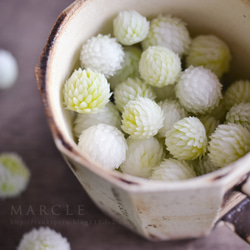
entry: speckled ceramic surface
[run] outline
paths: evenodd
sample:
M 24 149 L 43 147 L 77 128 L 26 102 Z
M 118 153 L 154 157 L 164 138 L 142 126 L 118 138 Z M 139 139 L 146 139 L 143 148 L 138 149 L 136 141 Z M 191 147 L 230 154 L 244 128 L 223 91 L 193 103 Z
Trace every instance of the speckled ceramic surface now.
M 36 77 L 51 130 L 57 147 L 63 155 L 69 166 L 91 198 L 100 209 L 130 229 L 151 240 L 181 239 L 199 237 L 209 234 L 218 221 L 227 213 L 246 198 L 240 191 L 250 194 L 248 178 L 250 171 L 250 154 L 230 165 L 220 170 L 204 176 L 177 183 L 150 182 L 143 179 L 104 169 L 87 155 L 81 154 L 74 140 L 72 133 L 71 113 L 63 108 L 62 99 L 62 86 L 74 67 L 78 65 L 80 48 L 83 42 L 90 37 L 100 32 L 107 33 L 111 31 L 112 20 L 119 10 L 128 9 L 135 9 L 147 17 L 151 17 L 161 13 L 172 13 L 187 22 L 192 35 L 204 33 L 217 35 L 227 42 L 232 51 L 233 57 L 229 79 L 250 78 L 249 68 L 250 62 L 250 1 L 230 0 L 209 0 L 205 1 L 195 0 L 125 0 L 87 0 L 85 1 L 76 1 L 59 16 L 53 28 L 36 69 Z

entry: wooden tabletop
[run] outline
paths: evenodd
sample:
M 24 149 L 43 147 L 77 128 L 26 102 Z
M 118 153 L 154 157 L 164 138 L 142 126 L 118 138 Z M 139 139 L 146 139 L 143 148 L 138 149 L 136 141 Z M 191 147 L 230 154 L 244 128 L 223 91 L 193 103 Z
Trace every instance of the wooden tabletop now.
M 0 152 L 15 152 L 22 156 L 31 172 L 31 178 L 27 190 L 16 198 L 0 200 L 0 250 L 15 250 L 23 234 L 34 228 L 42 226 L 47 226 L 59 232 L 69 240 L 72 250 L 94 249 L 109 250 L 120 249 L 154 249 L 191 250 L 195 249 L 212 250 L 233 250 L 238 249 L 245 250 L 250 249 L 248 245 L 224 226 L 218 227 L 206 238 L 190 240 L 166 242 L 150 242 L 131 232 L 127 229 L 112 220 L 97 209 L 65 163 L 55 146 L 48 127 L 34 76 L 34 69 L 52 27 L 59 13 L 73 1 L 65 0 L 52 1 L 48 0 L 9 0 L 0 2 L 0 48 L 11 51 L 16 58 L 19 66 L 19 77 L 14 87 L 0 92 Z

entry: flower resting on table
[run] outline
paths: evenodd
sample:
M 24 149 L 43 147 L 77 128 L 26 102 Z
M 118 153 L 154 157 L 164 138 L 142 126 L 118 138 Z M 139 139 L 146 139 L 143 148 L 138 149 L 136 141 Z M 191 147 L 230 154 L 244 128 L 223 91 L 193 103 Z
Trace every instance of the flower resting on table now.
M 79 69 L 74 71 L 67 81 L 65 82 L 63 92 L 64 98 L 64 102 L 67 109 L 81 113 L 96 113 L 100 111 L 109 101 L 111 95 L 110 91 L 110 87 L 104 75 L 100 73 L 93 71 L 89 69 L 84 69 L 79 68 Z

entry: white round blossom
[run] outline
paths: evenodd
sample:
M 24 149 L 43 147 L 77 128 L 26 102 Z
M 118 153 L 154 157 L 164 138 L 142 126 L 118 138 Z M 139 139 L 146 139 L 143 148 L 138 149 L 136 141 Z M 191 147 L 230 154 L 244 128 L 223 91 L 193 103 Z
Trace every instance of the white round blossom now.
M 180 78 L 177 83 L 176 88 L 176 96 L 183 107 L 188 111 L 194 114 L 203 114 L 207 113 L 217 106 L 222 96 L 221 92 L 222 86 L 217 77 L 214 73 L 207 69 L 201 66 L 197 67 L 190 66 L 181 74 Z
M 119 112 L 116 106 L 111 102 L 108 102 L 98 113 L 90 114 L 82 114 L 78 113 L 74 121 L 74 125 L 73 129 L 74 135 L 78 138 L 82 132 L 84 130 L 94 125 L 96 125 L 100 123 L 108 124 L 118 128 L 119 130 L 121 126 L 121 117 Z
M 228 110 L 234 105 L 236 104 L 250 102 L 250 81 L 246 80 L 239 80 L 234 82 L 228 87 L 228 88 L 225 93 L 224 100 L 225 100 L 225 104 Z
M 109 80 L 110 85 L 113 90 L 115 89 L 117 85 L 126 80 L 129 78 L 135 78 L 140 76 L 139 69 L 139 62 L 141 55 L 142 52 L 140 48 L 131 46 L 127 47 L 125 47 L 124 50 L 125 55 L 124 56 L 124 60 L 121 66 L 122 66 L 121 69 L 117 70 L 114 76 L 110 77 Z
M 83 131 L 80 136 L 78 145 L 82 152 L 89 155 L 91 158 L 101 164 L 104 168 L 109 169 L 115 169 L 119 168 L 120 164 L 125 160 L 126 156 L 127 144 L 123 134 L 120 130 L 113 126 L 106 124 L 99 123 L 101 124 L 91 126 Z
M 250 132 L 239 124 L 234 124 L 230 123 L 228 124 L 220 124 L 215 131 L 210 137 L 209 147 L 208 145 L 209 154 L 208 155 L 212 163 L 217 167 L 223 167 L 235 161 L 243 156 L 250 151 Z
M 159 46 L 151 46 L 143 52 L 139 64 L 139 71 L 142 78 L 148 83 L 153 86 L 158 87 L 162 87 L 168 85 L 174 84 L 181 71 L 181 62 L 179 56 L 171 50 L 165 47 Z
M 149 46 L 153 46 L 158 45 L 166 47 L 170 49 L 181 56 L 187 53 L 191 40 L 187 27 L 186 23 L 182 20 L 176 17 L 172 16 L 168 14 L 169 15 L 160 15 L 150 21 L 150 26 L 148 34 L 146 38 L 142 43 L 142 46 L 145 51 Z
M 121 44 L 126 45 L 132 45 L 140 42 L 145 39 L 148 33 L 149 27 L 149 23 L 146 18 L 134 10 L 131 10 L 127 11 L 120 11 L 116 17 L 113 21 L 113 27 L 114 35 Z
M 5 89 L 10 87 L 13 86 L 13 85 L 17 79 L 18 75 L 18 67 L 17 62 L 13 55 L 8 51 L 1 49 L 0 50 L 0 89 Z
M 71 249 L 68 240 L 59 233 L 47 227 L 41 227 L 38 229 L 33 229 L 29 232 L 23 235 L 23 236 L 20 243 L 17 248 L 17 250 L 69 250 Z
M 127 139 L 128 147 L 126 158 L 126 160 L 122 163 L 120 167 L 123 173 L 125 173 L 136 176 L 141 177 L 148 178 L 151 174 L 153 167 L 154 167 L 160 163 L 163 158 L 164 151 L 163 146 L 155 137 L 151 137 L 151 138 L 143 140 L 132 139 L 130 138 Z
M 110 35 L 103 35 L 99 34 L 96 36 L 92 37 L 85 42 L 82 46 L 81 50 L 80 59 L 82 68 L 89 68 L 92 70 L 97 71 L 105 75 L 107 78 L 114 75 L 116 71 L 122 67 L 122 63 L 124 59 L 124 52 L 122 46 L 117 42 L 115 38 L 111 38 Z
M 217 37 L 213 35 L 202 35 L 195 37 L 192 41 L 187 55 L 186 60 L 187 67 L 191 66 L 203 66 L 209 69 L 213 72 L 219 77 L 220 77 L 229 70 L 230 63 L 231 59 L 231 54 L 229 49 L 227 45 L 222 40 Z
M 165 143 L 169 152 L 176 158 L 180 160 L 192 160 L 197 158 L 205 154 L 207 146 L 207 139 L 206 132 L 204 126 L 198 118 L 194 117 L 187 117 L 178 121 L 173 125 L 171 129 L 167 131 L 166 136 Z
M 229 111 L 226 116 L 226 123 L 231 123 L 240 124 L 244 127 L 248 129 L 250 132 L 250 102 L 248 103 L 242 103 L 234 105 Z
M 80 67 L 79 69 L 74 71 L 67 81 L 65 82 L 63 92 L 64 98 L 64 102 L 67 109 L 75 111 L 79 113 L 94 113 L 99 112 L 99 110 L 103 108 L 109 101 L 111 95 L 110 91 L 110 87 L 104 75 L 100 73 L 87 69 L 82 70 Z
M 221 122 L 214 117 L 210 115 L 207 115 L 199 117 L 200 120 L 203 124 L 205 128 L 207 136 L 208 137 L 212 134 L 220 123 Z
M 159 180 L 163 181 L 170 182 L 180 181 L 196 177 L 196 174 L 192 166 L 186 162 L 173 159 L 169 158 L 171 159 L 166 159 L 160 163 L 160 165 L 154 168 L 151 175 L 150 179 L 155 180 Z
M 157 134 L 159 129 L 163 126 L 163 119 L 164 121 L 163 113 L 159 105 L 149 98 L 139 97 L 137 99 L 129 101 L 124 108 L 122 115 L 122 125 L 121 127 L 123 131 L 131 136 L 131 138 L 140 139 L 148 139 L 153 136 Z
M 158 135 L 161 137 L 165 137 L 167 131 L 172 127 L 174 123 L 181 119 L 182 119 L 187 116 L 187 113 L 183 107 L 179 104 L 177 100 L 170 100 L 166 99 L 166 100 L 159 103 L 159 105 L 161 108 L 164 114 L 164 118 L 163 127 L 159 130 Z
M 155 99 L 155 94 L 151 86 L 147 84 L 142 80 L 138 78 L 129 78 L 126 80 L 118 85 L 114 91 L 114 95 L 115 103 L 117 107 L 121 112 L 123 111 L 125 106 L 130 100 L 134 100 L 138 97 L 146 97 L 153 100 Z
M 30 178 L 30 172 L 26 165 L 21 158 L 21 157 L 14 153 L 3 153 L 1 154 L 0 155 L 0 198 L 16 197 L 17 196 L 26 189 L 27 186 Z

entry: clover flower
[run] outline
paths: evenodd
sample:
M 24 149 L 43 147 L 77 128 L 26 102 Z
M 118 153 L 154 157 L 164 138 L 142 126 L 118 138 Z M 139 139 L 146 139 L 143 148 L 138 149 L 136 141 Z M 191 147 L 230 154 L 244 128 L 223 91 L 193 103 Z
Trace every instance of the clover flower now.
M 78 139 L 83 130 L 84 130 L 94 125 L 96 125 L 100 123 L 108 124 L 118 128 L 119 130 L 121 126 L 121 119 L 120 114 L 116 106 L 111 102 L 108 102 L 98 113 L 90 114 L 82 114 L 78 113 L 74 121 L 74 125 L 73 130 L 74 134 Z
M 220 168 L 217 167 L 213 165 L 215 164 L 213 164 L 208 156 L 209 155 L 206 155 L 202 157 L 195 160 L 195 163 L 193 163 L 194 169 L 198 177 L 199 176 L 204 175 L 208 173 L 210 173 Z
M 160 163 L 163 158 L 164 153 L 163 146 L 155 137 L 150 137 L 152 138 L 141 140 L 133 139 L 129 138 L 127 139 L 128 147 L 126 158 L 126 160 L 122 163 L 120 167 L 123 173 L 125 173 L 136 176 L 141 177 L 148 178 L 151 174 L 153 168 Z
M 159 105 L 163 111 L 164 117 L 163 127 L 161 129 L 160 128 L 158 133 L 159 137 L 165 137 L 167 131 L 172 127 L 174 123 L 187 116 L 187 113 L 183 107 L 179 104 L 177 100 L 170 100 L 166 99 L 166 100 L 159 103 Z
M 187 53 L 191 40 L 187 26 L 185 22 L 178 18 L 168 14 L 169 15 L 161 15 L 151 20 L 150 25 L 149 31 L 147 37 L 142 41 L 142 46 L 145 51 L 149 46 L 153 46 L 158 45 L 166 47 L 170 49 L 181 56 Z
M 63 92 L 64 98 L 64 102 L 67 109 L 75 111 L 79 113 L 96 113 L 106 105 L 109 101 L 111 95 L 110 91 L 110 87 L 104 75 L 89 69 L 84 69 L 84 71 L 80 68 L 74 71 L 67 81 L 65 82 Z
M 246 80 L 240 80 L 233 82 L 228 88 L 225 93 L 224 100 L 225 100 L 225 104 L 228 110 L 234 105 L 237 104 L 243 103 L 250 102 L 250 81 Z
M 210 140 L 208 148 L 209 152 L 208 155 L 212 163 L 217 167 L 223 167 L 235 161 L 243 156 L 250 151 L 250 132 L 239 124 L 227 123 L 229 124 L 220 124 L 212 135 L 210 136 Z
M 217 37 L 213 35 L 200 35 L 193 39 L 190 46 L 186 59 L 187 66 L 203 66 L 209 69 L 216 74 L 219 78 L 225 73 L 229 70 L 229 67 L 231 59 L 231 55 L 230 51 L 228 47 L 222 40 Z
M 229 111 L 226 116 L 226 123 L 231 123 L 240 124 L 244 127 L 248 129 L 250 132 L 250 103 L 241 103 L 233 106 Z
M 129 78 L 135 78 L 140 76 L 139 69 L 139 62 L 141 55 L 142 52 L 140 48 L 135 47 L 131 46 L 132 47 L 125 47 L 124 50 L 125 55 L 124 56 L 124 60 L 121 66 L 122 66 L 122 68 L 116 71 L 115 75 L 109 78 L 109 82 L 112 90 L 113 88 L 113 91 L 116 87 L 118 85 Z
M 138 78 L 129 78 L 123 82 L 117 86 L 117 87 L 114 91 L 114 95 L 115 103 L 117 107 L 121 112 L 123 111 L 125 106 L 130 100 L 134 100 L 138 97 L 146 97 L 153 100 L 155 99 L 155 94 L 151 86 L 147 84 L 142 80 Z
M 21 157 L 14 153 L 4 153 L 0 154 L 0 198 L 14 197 L 19 195 L 19 194 L 25 190 L 28 184 L 30 176 L 30 172 L 29 170 L 21 158 Z
M 145 39 L 148 33 L 149 27 L 149 23 L 145 17 L 144 17 L 136 11 L 135 10 L 132 10 L 128 11 L 120 11 L 116 17 L 113 21 L 113 27 L 114 35 L 121 44 L 126 45 L 132 45 L 140 42 Z
M 101 164 L 104 168 L 109 169 L 115 169 L 119 168 L 120 164 L 125 160 L 126 156 L 127 144 L 123 134 L 120 130 L 113 126 L 106 124 L 99 123 L 101 124 L 94 125 L 84 130 L 79 137 L 79 141 L 78 145 L 81 151 L 86 154 L 94 160 Z
M 159 129 L 163 126 L 163 119 L 164 121 L 163 113 L 159 105 L 149 98 L 139 97 L 137 99 L 129 101 L 124 108 L 122 115 L 122 125 L 121 127 L 123 131 L 131 136 L 131 138 L 138 139 L 148 139 L 153 136 L 157 134 Z
M 16 60 L 12 54 L 8 51 L 1 49 L 0 50 L 0 89 L 5 89 L 10 87 L 13 86 L 13 85 L 17 79 L 18 73 L 18 66 Z
M 17 248 L 17 250 L 69 250 L 71 249 L 68 240 L 59 233 L 47 227 L 41 227 L 38 229 L 33 229 L 29 232 L 23 235 L 23 236 Z
M 156 95 L 156 102 L 164 101 L 165 99 L 169 99 L 173 100 L 176 99 L 175 92 L 175 85 L 167 85 L 165 86 L 160 88 L 158 87 L 152 87 Z
M 159 180 L 163 181 L 170 182 L 180 181 L 196 177 L 196 174 L 192 166 L 186 162 L 173 159 L 169 158 L 171 159 L 166 159 L 160 163 L 160 165 L 155 167 L 152 172 L 150 179 L 155 180 Z
M 197 67 L 190 66 L 181 74 L 180 78 L 177 83 L 176 88 L 176 96 L 183 107 L 188 111 L 194 114 L 203 114 L 207 113 L 217 106 L 222 96 L 221 92 L 222 86 L 217 77 L 214 73 L 207 69 L 201 66 Z
M 110 35 L 103 35 L 99 34 L 96 36 L 92 37 L 86 41 L 83 45 L 81 49 L 80 59 L 82 68 L 89 68 L 94 71 L 97 71 L 105 75 L 107 78 L 114 75 L 116 71 L 120 69 L 124 58 L 124 52 L 122 46 L 117 42 L 115 38 L 111 38 Z
M 159 46 L 151 46 L 143 52 L 139 64 L 139 71 L 142 78 L 149 84 L 156 87 L 163 87 L 167 85 L 170 85 L 175 83 L 180 73 L 181 69 L 181 62 L 179 56 L 171 50 L 165 47 Z
M 205 154 L 207 146 L 207 139 L 206 132 L 204 126 L 198 118 L 194 117 L 187 117 L 178 121 L 173 125 L 171 129 L 167 131 L 166 136 L 165 143 L 169 152 L 176 158 L 180 160 L 193 160 Z
M 204 116 L 199 117 L 200 120 L 203 124 L 205 128 L 207 137 L 209 138 L 209 137 L 215 130 L 220 123 L 221 122 L 214 117 L 209 115 L 206 115 Z

